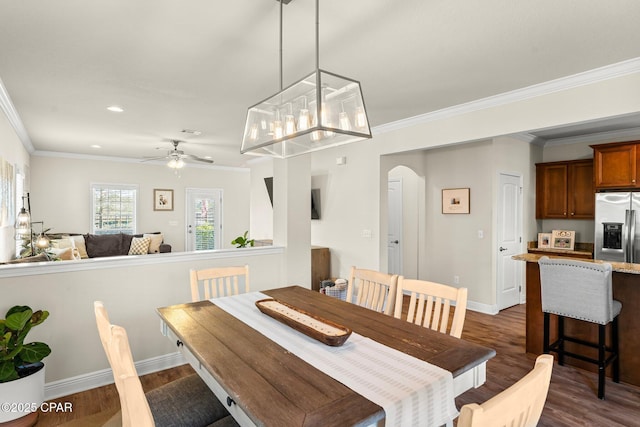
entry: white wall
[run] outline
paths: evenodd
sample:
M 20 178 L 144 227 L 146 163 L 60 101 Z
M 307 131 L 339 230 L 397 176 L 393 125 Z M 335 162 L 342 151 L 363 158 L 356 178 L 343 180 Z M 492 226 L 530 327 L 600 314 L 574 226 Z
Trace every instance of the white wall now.
M 273 240 L 273 207 L 269 198 L 266 186 L 263 178 L 269 177 L 273 177 L 273 159 L 264 157 L 252 162 L 250 166 L 251 173 L 250 184 L 250 237 L 254 239 L 262 239 Z
M 492 145 L 491 141 L 486 141 L 431 150 L 425 153 L 426 187 L 426 228 L 425 233 L 428 244 L 424 259 L 423 277 L 436 282 L 454 285 L 454 276 L 459 276 L 459 286 L 469 288 L 469 300 L 486 303 L 490 303 L 484 291 L 492 285 L 492 267 L 491 238 L 477 239 L 477 230 L 482 230 L 488 238 L 492 232 L 492 216 L 493 208 L 492 189 L 493 179 Z M 470 188 L 470 214 L 442 214 L 442 188 Z
M 29 154 L 19 139 L 11 125 L 4 114 L 0 114 L 0 157 L 6 161 L 14 167 L 14 176 L 17 172 L 26 175 L 28 187 L 28 176 L 30 165 L 30 159 Z M 15 218 L 9 218 L 8 214 L 7 217 L 0 225 L 0 262 L 7 261 L 15 257 L 15 252 L 14 227 Z M 21 207 L 16 203 L 14 216 Z M 16 196 L 14 193 L 14 202 Z M 0 222 L 2 218 L 0 215 Z
M 186 166 L 178 176 L 165 165 L 132 162 L 32 156 L 31 189 L 32 212 L 35 220 L 43 220 L 46 227 L 52 227 L 51 233 L 71 232 L 84 234 L 90 232 L 90 184 L 94 182 L 132 184 L 139 185 L 137 224 L 138 233 L 162 231 L 166 242 L 172 246 L 172 251 L 185 251 L 185 188 L 219 188 L 223 190 L 223 226 L 222 239 L 223 249 L 232 247 L 231 240 L 249 230 L 250 176 L 249 169 Z M 153 211 L 153 188 L 174 189 L 174 211 Z
M 386 271 L 386 263 L 380 264 L 378 255 L 380 242 L 387 237 L 379 235 L 379 212 L 378 208 L 380 196 L 379 172 L 380 155 L 372 139 L 313 153 L 312 158 L 311 174 L 314 178 L 314 184 L 321 189 L 322 207 L 322 216 L 320 220 L 311 221 L 311 241 L 313 245 L 329 247 L 331 255 L 331 274 L 335 277 L 348 277 L 351 266 Z M 346 164 L 336 165 L 337 157 L 346 157 Z M 387 176 L 385 171 L 384 180 L 386 189 Z

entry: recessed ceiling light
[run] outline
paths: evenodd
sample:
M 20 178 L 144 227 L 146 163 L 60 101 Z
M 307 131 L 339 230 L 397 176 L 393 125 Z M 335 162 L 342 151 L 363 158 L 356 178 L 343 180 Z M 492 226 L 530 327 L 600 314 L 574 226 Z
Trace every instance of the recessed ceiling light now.
M 122 107 L 116 105 L 112 105 L 112 106 L 107 107 L 107 110 L 114 112 L 122 112 L 124 111 Z
M 103 148 L 100 145 L 94 144 L 90 146 L 91 148 L 98 149 Z

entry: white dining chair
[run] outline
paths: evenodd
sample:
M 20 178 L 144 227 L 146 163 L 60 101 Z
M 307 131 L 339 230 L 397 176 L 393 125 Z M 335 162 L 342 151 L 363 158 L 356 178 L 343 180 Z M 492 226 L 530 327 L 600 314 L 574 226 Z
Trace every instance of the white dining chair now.
M 501 427 L 505 426 L 522 427 L 535 427 L 540 419 L 547 397 L 553 366 L 553 356 L 544 354 L 537 357 L 534 368 L 525 376 L 505 390 L 480 405 L 475 403 L 465 405 L 461 408 L 457 423 L 457 427 Z
M 365 269 L 360 269 L 355 267 L 351 267 L 350 278 L 347 287 L 347 293 L 346 300 L 356 304 L 392 316 L 394 307 L 398 275 L 391 274 Z
M 398 280 L 394 316 L 400 320 L 402 313 L 404 296 L 407 292 L 410 297 L 406 319 L 409 322 L 460 338 L 463 330 L 467 304 L 467 288 L 458 288 L 433 282 L 405 278 L 401 275 Z M 453 318 L 449 327 L 450 309 L 455 304 Z
M 219 297 L 235 295 L 242 293 L 250 292 L 249 265 L 242 266 L 220 267 L 202 269 L 198 270 L 194 269 L 190 269 L 190 281 L 192 297 L 192 301 L 195 302 Z
M 126 330 L 119 326 L 111 324 L 107 311 L 102 302 L 94 301 L 94 309 L 99 335 L 113 373 L 115 385 L 120 399 L 120 411 L 105 426 L 119 424 L 125 427 L 142 427 L 186 425 L 191 426 L 231 427 L 238 425 L 223 405 L 215 396 L 204 382 L 195 374 L 186 376 L 145 393 L 137 373 L 133 359 Z

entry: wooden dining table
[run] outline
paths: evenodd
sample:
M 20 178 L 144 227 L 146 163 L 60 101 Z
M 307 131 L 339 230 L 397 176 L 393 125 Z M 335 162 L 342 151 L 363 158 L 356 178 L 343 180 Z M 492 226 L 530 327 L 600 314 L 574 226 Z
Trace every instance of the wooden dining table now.
M 162 332 L 173 342 L 191 365 L 242 426 L 355 426 L 384 425 L 385 410 L 290 352 L 219 307 L 212 300 L 171 306 L 156 309 L 162 321 Z M 495 355 L 495 350 L 444 334 L 298 286 L 291 286 L 262 291 L 265 295 L 300 309 L 307 313 L 347 327 L 356 333 L 453 373 L 453 391 L 456 396 L 469 389 L 484 384 L 486 377 L 486 362 Z

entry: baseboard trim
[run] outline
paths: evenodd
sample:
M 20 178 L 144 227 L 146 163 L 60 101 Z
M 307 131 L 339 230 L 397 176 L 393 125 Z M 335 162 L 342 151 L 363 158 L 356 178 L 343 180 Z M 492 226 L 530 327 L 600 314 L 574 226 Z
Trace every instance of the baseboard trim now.
M 114 382 L 111 368 L 56 381 L 45 384 L 45 400 L 50 400 L 110 384 Z M 182 365 L 187 363 L 181 353 L 177 352 L 140 361 L 135 363 L 136 369 L 139 375 L 144 375 Z
M 468 301 L 467 305 L 467 309 L 473 311 L 491 315 L 495 315 L 499 313 L 497 305 L 490 305 L 476 302 L 472 301 Z

